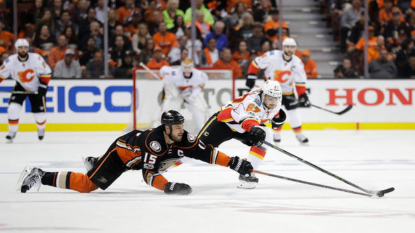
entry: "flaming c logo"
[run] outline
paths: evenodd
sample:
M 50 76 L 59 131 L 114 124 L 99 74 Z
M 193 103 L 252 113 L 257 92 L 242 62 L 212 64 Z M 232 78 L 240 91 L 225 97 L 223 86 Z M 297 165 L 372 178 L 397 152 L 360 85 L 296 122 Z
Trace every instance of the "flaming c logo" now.
M 288 81 L 288 79 L 284 79 L 282 78 L 286 75 L 291 75 L 291 71 L 287 70 L 286 71 L 276 70 L 274 74 L 274 79 L 280 83 L 284 83 Z
M 18 74 L 19 78 L 22 83 L 31 82 L 35 76 L 36 75 L 31 75 L 34 74 L 34 70 L 32 69 L 27 69 L 27 70 L 20 72 L 18 72 Z

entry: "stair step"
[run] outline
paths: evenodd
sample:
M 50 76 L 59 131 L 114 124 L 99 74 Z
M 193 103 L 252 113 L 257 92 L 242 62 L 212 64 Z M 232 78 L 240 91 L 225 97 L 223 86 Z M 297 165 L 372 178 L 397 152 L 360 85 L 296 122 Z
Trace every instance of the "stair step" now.
M 289 7 L 318 7 L 318 3 L 312 0 L 311 1 L 309 0 L 283 0 L 282 4 L 282 8 Z M 277 1 L 277 5 L 279 2 L 280 1 Z M 279 8 L 281 9 L 280 5 Z
M 306 22 L 313 21 L 321 21 L 325 22 L 322 20 L 326 17 L 324 15 L 313 13 L 284 13 L 282 17 L 284 20 L 285 21 L 302 21 Z

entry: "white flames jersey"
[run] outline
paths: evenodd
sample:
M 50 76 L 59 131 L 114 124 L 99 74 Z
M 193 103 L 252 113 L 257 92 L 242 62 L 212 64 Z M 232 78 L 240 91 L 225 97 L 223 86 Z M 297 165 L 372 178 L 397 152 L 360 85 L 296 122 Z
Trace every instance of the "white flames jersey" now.
M 262 102 L 259 94 L 261 90 L 257 89 L 259 90 L 254 90 L 230 102 L 226 106 L 222 107 L 221 111 L 218 116 L 218 121 L 225 122 L 231 129 L 240 133 L 245 133 L 247 127 L 244 125 L 253 125 L 248 121 L 255 121 L 261 124 L 269 122 L 273 117 L 278 115 L 281 108 L 281 100 L 274 109 L 269 109 L 265 108 Z
M 292 59 L 288 62 L 283 59 L 283 51 L 278 50 L 270 51 L 259 57 L 255 58 L 253 63 L 256 68 L 261 69 L 265 69 L 265 75 L 267 79 L 278 81 L 280 84 L 284 95 L 290 95 L 294 93 L 294 86 L 305 86 L 307 78 L 301 59 L 294 55 L 292 55 Z
M 193 92 L 197 89 L 203 89 L 208 79 L 208 78 L 207 74 L 201 71 L 196 69 L 192 69 L 192 76 L 189 78 L 185 78 L 181 67 L 177 67 L 163 66 L 159 71 L 161 76 L 165 79 L 171 80 L 178 88 L 180 92 L 190 88 Z
M 33 53 L 28 53 L 28 59 L 23 62 L 19 61 L 17 54 L 9 56 L 0 68 L 0 81 L 10 76 L 20 84 L 24 89 L 28 91 L 33 92 L 37 91 L 40 85 L 44 85 L 46 88 L 46 85 L 40 83 L 40 79 L 44 79 L 48 81 L 41 83 L 48 83 L 51 76 L 51 70 L 44 60 L 39 54 Z

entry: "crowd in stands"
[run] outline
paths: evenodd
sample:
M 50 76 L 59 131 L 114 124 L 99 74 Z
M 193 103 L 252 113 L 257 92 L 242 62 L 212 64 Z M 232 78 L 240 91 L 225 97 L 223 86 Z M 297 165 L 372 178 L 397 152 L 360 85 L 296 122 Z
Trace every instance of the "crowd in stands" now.
M 196 40 L 193 46 L 191 39 L 191 21 L 192 17 L 191 0 L 108 0 L 108 12 L 104 12 L 104 0 L 21 0 L 25 3 L 26 9 L 19 8 L 18 23 L 18 38 L 26 38 L 30 44 L 30 51 L 41 54 L 54 71 L 53 78 L 131 78 L 133 67 L 138 67 L 141 61 L 153 69 L 158 69 L 164 65 L 178 65 L 185 57 L 191 57 L 197 67 L 229 68 L 233 70 L 234 78 L 244 78 L 250 62 L 268 51 L 279 48 L 280 41 L 290 36 L 289 24 L 279 19 L 279 11 L 275 0 L 196 0 L 196 12 L 195 16 Z M 368 54 L 370 78 L 378 78 L 415 77 L 415 0 L 369 0 Z M 333 39 L 338 42 L 345 59 L 334 71 L 335 78 L 355 78 L 363 76 L 364 24 L 364 13 L 363 0 L 319 0 L 322 13 L 326 15 L 328 24 L 333 30 Z M 0 24 L 0 63 L 14 52 L 12 25 L 12 15 L 2 12 Z M 308 78 L 318 78 L 317 65 L 310 57 L 310 51 L 305 48 L 301 48 L 296 53 L 303 61 Z M 109 77 L 104 76 L 104 33 L 107 33 L 109 40 Z M 106 15 L 108 19 L 108 30 L 104 32 L 104 21 Z M 282 24 L 282 39 L 279 33 L 279 24 Z
M 369 78 L 383 79 L 398 78 L 415 78 L 415 50 L 414 46 L 415 36 L 415 0 L 369 0 L 368 5 L 368 62 Z M 363 37 L 364 33 L 365 15 L 364 0 L 320 0 L 321 10 L 326 16 L 328 24 L 333 30 L 333 40 L 338 41 L 342 53 L 346 56 L 343 61 L 334 71 L 335 78 L 356 78 L 364 76 L 364 52 L 365 42 Z
M 25 3 L 25 9 L 19 6 L 18 25 L 18 38 L 26 38 L 30 44 L 29 51 L 41 54 L 52 68 L 54 78 L 131 78 L 133 68 L 142 62 L 154 70 L 166 65 L 179 65 L 184 58 L 191 57 L 197 67 L 231 68 L 235 78 L 243 78 L 247 71 L 249 63 L 254 59 L 273 49 L 278 49 L 279 42 L 279 12 L 274 0 L 196 0 L 196 13 L 195 17 L 196 39 L 193 47 L 191 40 L 191 23 L 192 17 L 191 0 L 108 0 L 108 12 L 104 12 L 104 0 L 20 0 Z M 6 25 L 2 22 L 13 22 L 12 15 L 2 13 L 0 24 L 0 44 L 1 62 L 14 52 L 13 42 L 12 23 Z M 297 51 L 297 55 L 304 58 L 307 69 L 307 73 L 310 78 L 317 78 L 316 63 L 309 58 L 309 51 L 305 50 L 303 52 Z M 104 33 L 108 33 L 109 43 L 109 77 L 104 76 Z M 289 26 L 283 21 L 283 39 L 289 36 Z M 106 14 L 108 19 L 108 31 L 104 32 L 104 20 Z

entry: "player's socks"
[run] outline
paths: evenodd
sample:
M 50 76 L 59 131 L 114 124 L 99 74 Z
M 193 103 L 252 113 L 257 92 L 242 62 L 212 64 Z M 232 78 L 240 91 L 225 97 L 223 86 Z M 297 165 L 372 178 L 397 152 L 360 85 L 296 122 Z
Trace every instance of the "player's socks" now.
M 34 116 L 35 120 L 38 130 L 38 136 L 39 140 L 43 140 L 43 139 L 45 135 L 46 120 L 46 116 L 44 112 L 40 113 L 34 113 Z
M 45 172 L 42 178 L 42 184 L 55 187 L 74 190 L 83 193 L 87 193 L 91 191 L 96 190 L 98 187 L 90 180 L 86 174 L 70 172 Z
M 273 135 L 273 139 L 275 143 L 280 143 L 281 141 L 281 134 L 282 126 L 278 127 L 278 128 L 273 130 L 274 134 Z
M 14 141 L 13 140 L 16 136 L 17 131 L 19 126 L 19 119 L 9 119 L 8 122 L 8 126 L 9 132 L 7 136 L 6 135 L 6 139 L 10 142 Z
M 293 130 L 295 133 L 297 139 L 300 143 L 305 144 L 309 142 L 308 138 L 302 134 L 302 128 L 300 125 L 299 127 L 293 128 Z

